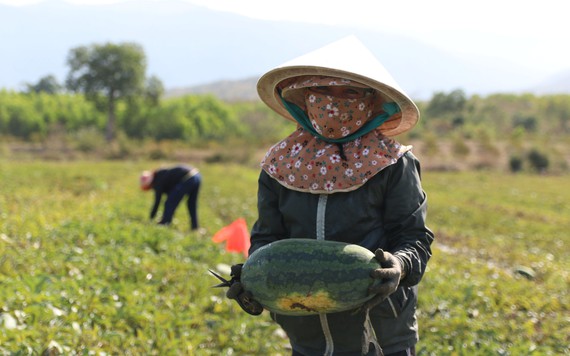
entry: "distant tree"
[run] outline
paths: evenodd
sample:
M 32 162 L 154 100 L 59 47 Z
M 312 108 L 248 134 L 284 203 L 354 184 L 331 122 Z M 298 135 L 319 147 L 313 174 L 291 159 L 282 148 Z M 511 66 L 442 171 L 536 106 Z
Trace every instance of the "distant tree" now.
M 526 131 L 529 132 L 535 132 L 537 129 L 537 120 L 535 117 L 529 116 L 515 116 L 513 123 L 514 128 L 521 127 Z
M 428 105 L 426 109 L 427 112 L 430 116 L 435 117 L 444 116 L 450 114 L 460 116 L 465 107 L 467 103 L 467 99 L 465 94 L 463 90 L 457 89 L 447 94 L 441 92 L 435 93 Z
M 523 168 L 523 159 L 518 156 L 514 156 L 514 155 L 510 157 L 509 162 L 509 167 L 511 172 L 515 173 L 520 172 Z
M 106 138 L 108 142 L 113 140 L 115 136 L 116 116 L 116 105 L 119 100 L 142 94 L 144 89 L 146 66 L 146 57 L 142 47 L 134 43 L 113 44 L 107 43 L 73 48 L 68 55 L 67 62 L 70 68 L 66 82 L 68 89 L 77 92 L 81 92 L 101 110 L 106 109 L 108 117 L 106 128 Z
M 570 132 L 570 97 L 567 95 L 560 94 L 562 95 L 555 95 L 545 96 L 541 98 L 544 108 L 542 112 L 544 116 L 552 120 L 552 123 L 548 125 L 553 132 L 559 134 L 561 133 L 566 134 Z
M 465 123 L 465 119 L 461 116 L 456 116 L 458 117 L 454 117 L 452 121 L 452 127 L 454 128 L 458 128 L 464 125 Z
M 146 84 L 145 91 L 145 95 L 148 100 L 153 105 L 158 105 L 161 98 L 165 91 L 164 86 L 162 82 L 159 78 L 155 76 L 151 76 L 151 77 L 147 79 Z
M 59 93 L 63 88 L 63 87 L 52 74 L 47 76 L 43 77 L 35 84 L 26 84 L 27 90 L 28 92 L 33 93 L 31 92 L 38 93 L 43 92 L 51 95 Z
M 531 166 L 535 171 L 540 172 L 545 172 L 548 168 L 550 163 L 548 157 L 537 149 L 531 149 L 527 156 L 529 162 Z

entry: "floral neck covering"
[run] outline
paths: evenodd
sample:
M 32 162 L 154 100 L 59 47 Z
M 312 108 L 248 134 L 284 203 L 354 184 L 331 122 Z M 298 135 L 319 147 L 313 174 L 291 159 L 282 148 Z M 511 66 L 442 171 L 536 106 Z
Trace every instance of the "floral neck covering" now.
M 405 153 L 410 150 L 412 146 L 405 146 L 390 138 L 384 136 L 377 131 L 373 131 L 362 137 L 341 145 L 347 160 L 341 158 L 341 150 L 337 144 L 328 143 L 313 136 L 300 126 L 295 132 L 269 149 L 261 163 L 262 169 L 284 186 L 290 189 L 317 194 L 328 194 L 355 190 L 364 184 L 372 177 L 385 168 L 395 163 Z
M 380 97 L 373 93 L 355 99 L 339 98 L 330 95 L 308 90 L 307 87 L 323 85 L 353 85 L 329 78 L 313 77 L 294 84 L 288 88 L 295 88 L 297 99 L 292 102 L 283 99 L 284 106 L 298 122 L 300 127 L 286 138 L 269 149 L 261 163 L 262 169 L 284 186 L 290 189 L 317 194 L 327 194 L 355 190 L 364 184 L 372 177 L 386 167 L 393 164 L 406 152 L 411 150 L 411 146 L 403 146 L 393 139 L 383 136 L 376 128 L 400 111 L 395 103 L 382 103 Z M 382 113 L 373 114 L 373 110 L 377 110 L 380 102 Z

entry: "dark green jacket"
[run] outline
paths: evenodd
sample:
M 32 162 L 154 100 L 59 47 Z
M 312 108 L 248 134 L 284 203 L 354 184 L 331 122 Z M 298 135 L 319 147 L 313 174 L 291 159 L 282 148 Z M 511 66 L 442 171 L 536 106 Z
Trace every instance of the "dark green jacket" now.
M 288 238 L 313 238 L 340 241 L 364 246 L 372 251 L 381 248 L 397 256 L 403 263 L 406 274 L 397 291 L 386 300 L 371 310 L 370 315 L 379 341 L 385 353 L 392 353 L 412 346 L 419 340 L 415 312 L 417 301 L 417 285 L 422 277 L 431 254 L 430 245 L 434 238 L 433 234 L 425 225 L 427 206 L 426 196 L 421 186 L 419 160 L 409 151 L 394 164 L 382 170 L 361 187 L 354 191 L 329 194 L 312 194 L 287 189 L 262 170 L 259 178 L 258 199 L 258 219 L 252 229 L 250 254 L 261 246 L 276 240 Z M 272 315 L 272 317 L 286 332 L 294 349 L 306 355 L 323 355 L 327 342 L 325 334 L 334 348 L 334 355 L 360 355 L 364 318 L 364 313 L 341 312 L 327 315 L 327 322 L 330 334 L 324 331 L 319 316 L 296 316 Z

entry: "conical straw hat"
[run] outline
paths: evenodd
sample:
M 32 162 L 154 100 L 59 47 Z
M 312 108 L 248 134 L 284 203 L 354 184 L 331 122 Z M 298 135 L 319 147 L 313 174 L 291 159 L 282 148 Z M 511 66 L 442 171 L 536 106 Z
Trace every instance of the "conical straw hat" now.
M 297 78 L 304 76 L 320 76 L 341 78 L 357 82 L 374 89 L 380 93 L 383 100 L 396 103 L 400 108 L 401 114 L 381 125 L 378 129 L 386 136 L 395 136 L 411 129 L 419 121 L 419 111 L 417 107 L 373 54 L 354 36 L 349 36 L 287 62 L 265 73 L 259 80 L 257 84 L 258 94 L 262 101 L 279 114 L 289 120 L 295 121 L 289 112 L 283 106 L 279 91 Z

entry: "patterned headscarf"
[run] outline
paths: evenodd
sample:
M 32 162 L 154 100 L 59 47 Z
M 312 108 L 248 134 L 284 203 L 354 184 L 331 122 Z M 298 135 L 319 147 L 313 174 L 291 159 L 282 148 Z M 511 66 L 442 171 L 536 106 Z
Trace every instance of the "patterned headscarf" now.
M 318 194 L 355 190 L 384 168 L 395 163 L 406 152 L 411 150 L 411 146 L 403 146 L 393 139 L 384 136 L 377 128 L 392 117 L 398 115 L 397 106 L 382 102 L 382 98 L 375 92 L 357 99 L 343 99 L 324 94 L 316 93 L 307 89 L 313 86 L 353 86 L 363 88 L 363 84 L 329 77 L 308 77 L 288 85 L 282 92 L 284 103 L 293 116 L 299 123 L 298 129 L 286 138 L 275 145 L 267 152 L 262 162 L 262 168 L 283 185 L 291 189 Z

